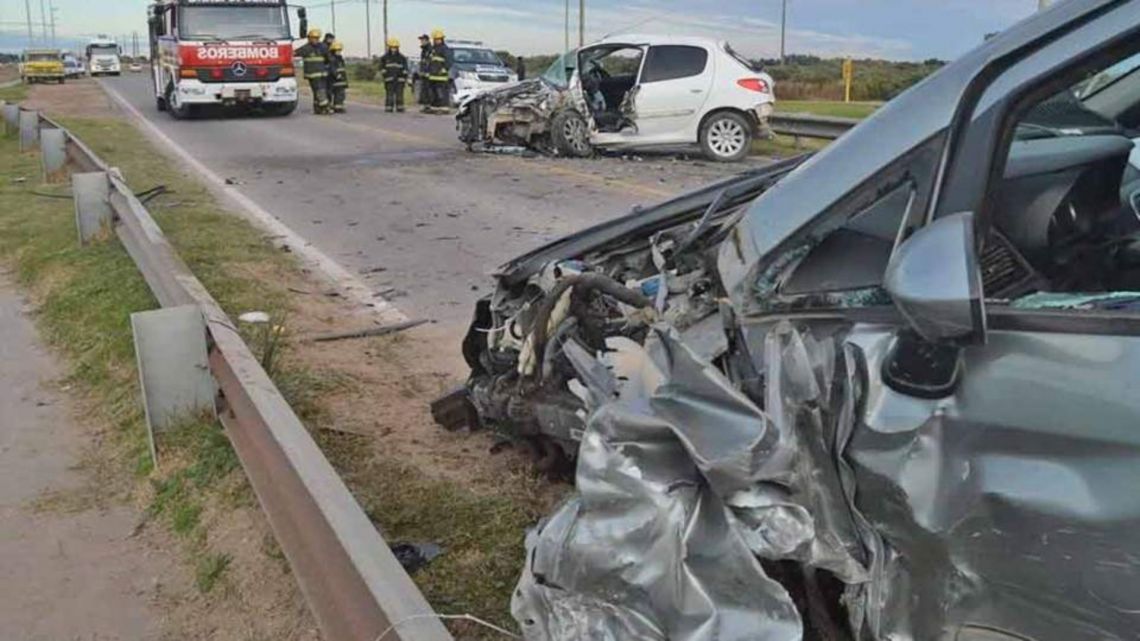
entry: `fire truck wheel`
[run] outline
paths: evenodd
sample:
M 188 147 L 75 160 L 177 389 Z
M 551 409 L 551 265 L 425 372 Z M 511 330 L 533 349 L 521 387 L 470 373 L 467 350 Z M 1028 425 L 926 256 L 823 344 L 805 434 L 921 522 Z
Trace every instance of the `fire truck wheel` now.
M 295 102 L 277 103 L 269 103 L 264 106 L 264 110 L 267 115 L 275 117 L 283 117 L 291 115 L 296 109 L 299 103 Z
M 176 120 L 188 119 L 192 114 L 190 105 L 184 105 L 180 103 L 177 97 L 177 93 L 174 89 L 173 85 L 169 85 L 167 89 L 165 102 L 167 106 L 167 112 Z

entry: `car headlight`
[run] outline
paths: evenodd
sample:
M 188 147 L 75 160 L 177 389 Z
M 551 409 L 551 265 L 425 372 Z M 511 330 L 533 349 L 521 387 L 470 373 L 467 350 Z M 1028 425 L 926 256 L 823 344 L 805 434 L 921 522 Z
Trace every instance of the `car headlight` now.
M 478 74 L 473 71 L 459 71 L 458 78 L 466 80 L 478 80 Z

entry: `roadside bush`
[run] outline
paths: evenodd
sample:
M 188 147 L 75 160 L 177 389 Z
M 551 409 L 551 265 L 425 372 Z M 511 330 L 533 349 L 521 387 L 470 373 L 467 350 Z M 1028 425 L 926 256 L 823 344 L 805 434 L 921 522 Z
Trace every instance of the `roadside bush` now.
M 376 66 L 369 62 L 357 62 L 350 65 L 350 74 L 352 79 L 360 81 L 372 81 L 376 80 L 378 73 Z

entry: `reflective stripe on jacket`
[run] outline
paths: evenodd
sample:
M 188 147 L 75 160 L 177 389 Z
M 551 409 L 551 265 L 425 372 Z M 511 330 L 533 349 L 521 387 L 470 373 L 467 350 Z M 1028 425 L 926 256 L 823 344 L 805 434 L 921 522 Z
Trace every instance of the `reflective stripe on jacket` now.
M 428 63 L 427 75 L 429 80 L 435 82 L 445 82 L 450 80 L 450 71 L 449 67 L 450 57 L 450 51 L 446 44 L 441 44 L 437 45 L 433 45 L 430 57 Z
M 332 83 L 334 87 L 348 87 L 348 75 L 346 65 L 343 57 L 338 55 L 333 55 L 330 59 L 330 74 L 332 78 Z
M 407 60 L 405 56 L 398 52 L 388 52 L 383 55 L 380 60 L 382 78 L 384 82 L 395 82 L 406 81 L 408 77 L 407 66 Z
M 328 74 L 328 54 L 327 49 L 323 43 L 312 44 L 308 43 L 296 50 L 296 55 L 303 59 L 303 74 L 306 79 L 312 79 L 326 77 Z

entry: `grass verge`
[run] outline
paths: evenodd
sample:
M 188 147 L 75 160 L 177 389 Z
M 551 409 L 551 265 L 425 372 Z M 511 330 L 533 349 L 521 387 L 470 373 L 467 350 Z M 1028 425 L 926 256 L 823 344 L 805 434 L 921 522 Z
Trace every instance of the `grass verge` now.
M 777 101 L 776 106 L 777 111 L 781 113 L 805 113 L 823 116 L 864 119 L 875 112 L 882 104 L 877 102 L 854 102 L 850 103 L 827 101 Z
M 14 267 L 19 280 L 37 302 L 37 321 L 46 340 L 69 359 L 72 381 L 90 398 L 93 417 L 114 427 L 107 457 L 121 475 L 137 479 L 136 492 L 145 497 L 148 513 L 185 541 L 200 591 L 213 592 L 232 568 L 230 556 L 212 547 L 206 513 L 253 499 L 225 434 L 211 420 L 191 420 L 160 442 L 161 468 L 154 469 L 149 460 L 129 323 L 130 314 L 157 306 L 134 265 L 113 236 L 83 248 L 76 246 L 72 206 L 65 187 L 39 185 L 38 156 L 18 153 L 14 139 L 0 141 L 0 196 L 7 206 L 0 210 L 0 260 Z M 439 612 L 468 613 L 513 627 L 508 611 L 511 589 L 521 569 L 524 531 L 543 511 L 527 498 L 526 479 L 512 479 L 500 497 L 476 493 L 454 482 L 437 480 L 399 460 L 378 454 L 370 439 L 320 430 L 323 423 L 334 422 L 321 401 L 325 393 L 353 383 L 340 374 L 287 356 L 275 368 L 275 380 L 365 508 L 391 541 L 434 541 L 444 546 L 445 554 L 414 577 Z M 231 316 L 250 310 L 277 310 L 291 318 L 299 304 L 284 284 L 301 278 L 291 260 L 243 220 L 222 210 L 202 186 L 166 161 L 128 123 L 99 119 L 66 119 L 62 122 L 109 163 L 120 168 L 136 192 L 164 184 L 168 192 L 147 205 L 185 261 Z M 480 638 L 480 633 L 458 624 L 453 628 L 464 638 Z
M 17 84 L 12 86 L 0 88 L 0 99 L 9 102 L 18 102 L 24 100 L 27 95 L 27 86 L 23 84 Z

